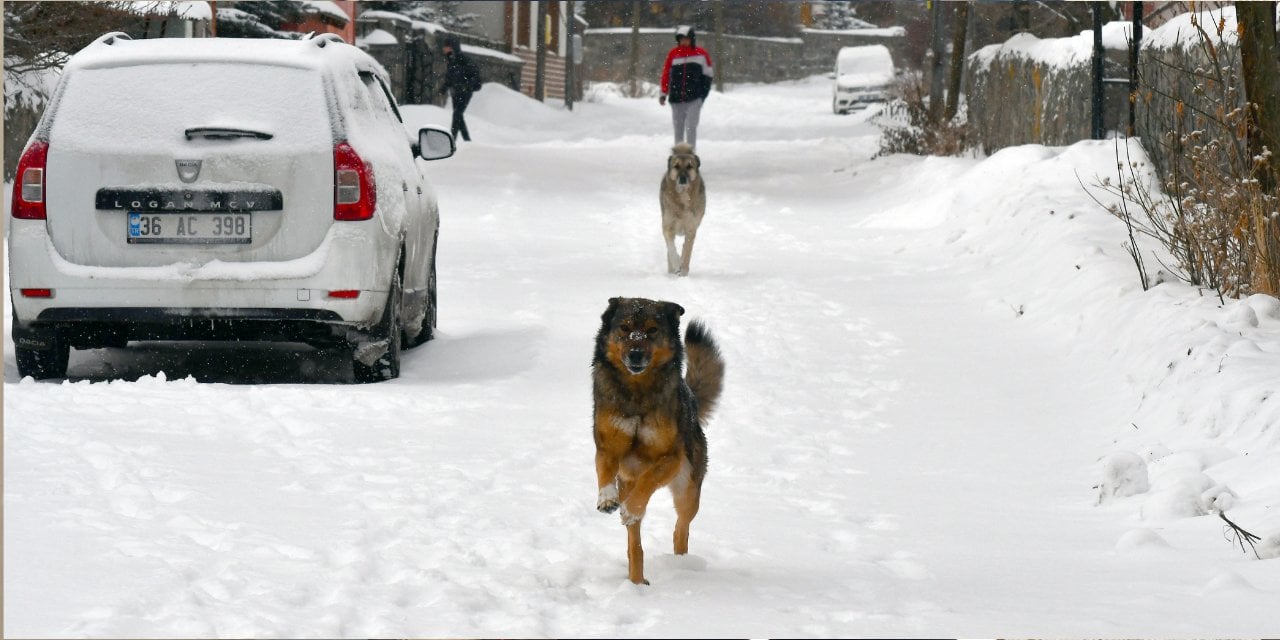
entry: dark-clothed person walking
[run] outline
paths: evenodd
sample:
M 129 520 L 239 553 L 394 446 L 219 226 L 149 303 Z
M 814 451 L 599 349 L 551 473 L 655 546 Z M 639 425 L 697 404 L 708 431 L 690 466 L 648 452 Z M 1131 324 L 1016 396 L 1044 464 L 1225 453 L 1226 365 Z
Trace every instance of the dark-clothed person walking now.
M 444 81 L 439 93 L 443 94 L 447 91 L 451 94 L 452 104 L 452 116 L 451 131 L 455 138 L 460 134 L 463 140 L 471 140 L 464 117 L 464 113 L 471 99 L 473 93 L 481 88 L 482 83 L 478 67 L 461 50 L 458 38 L 451 36 L 446 38 L 442 44 L 442 50 L 446 58 L 447 64 Z

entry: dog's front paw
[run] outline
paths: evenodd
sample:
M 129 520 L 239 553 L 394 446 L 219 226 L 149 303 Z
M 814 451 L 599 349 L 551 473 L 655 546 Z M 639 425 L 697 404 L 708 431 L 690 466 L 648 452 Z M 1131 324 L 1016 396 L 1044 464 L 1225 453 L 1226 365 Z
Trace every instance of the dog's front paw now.
M 619 508 L 618 491 L 616 484 L 611 484 L 600 488 L 598 493 L 597 504 L 598 511 L 605 513 L 611 513 Z
M 644 515 L 644 511 L 643 510 L 637 513 L 634 513 L 628 509 L 624 504 L 620 511 L 620 518 L 622 526 L 629 526 L 637 523 L 641 521 Z

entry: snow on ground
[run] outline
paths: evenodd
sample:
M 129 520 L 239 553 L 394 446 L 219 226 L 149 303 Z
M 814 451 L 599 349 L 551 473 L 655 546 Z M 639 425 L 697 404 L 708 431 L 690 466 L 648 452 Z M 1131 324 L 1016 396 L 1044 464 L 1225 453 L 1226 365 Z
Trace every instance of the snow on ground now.
M 687 279 L 667 276 L 656 195 L 670 139 L 669 112 L 650 100 L 609 97 L 565 111 L 487 84 L 467 115 L 474 139 L 452 159 L 430 165 L 444 215 L 440 246 L 441 320 L 437 340 L 406 354 L 400 380 L 350 387 L 341 355 L 298 347 L 136 343 L 128 349 L 73 352 L 70 383 L 19 381 L 5 332 L 5 635 L 34 636 L 620 636 L 624 637 L 903 636 L 1264 636 L 1278 629 L 1276 560 L 1258 560 L 1224 538 L 1214 507 L 1263 538 L 1262 555 L 1280 554 L 1280 399 L 1280 304 L 1263 296 L 1229 303 L 1173 283 L 1143 293 L 1121 247 L 1123 228 L 1087 198 L 1076 179 L 1115 172 L 1113 142 L 1008 149 L 988 158 L 873 157 L 877 134 L 864 115 L 832 116 L 828 80 L 737 87 L 708 101 L 699 138 L 710 203 Z M 673 299 L 710 326 L 728 361 L 725 396 L 707 428 L 712 462 L 688 557 L 671 555 L 672 510 L 660 492 L 645 519 L 648 588 L 626 582 L 625 529 L 595 508 L 589 360 L 600 313 L 615 294 Z M 408 106 L 410 125 L 448 123 L 446 109 Z

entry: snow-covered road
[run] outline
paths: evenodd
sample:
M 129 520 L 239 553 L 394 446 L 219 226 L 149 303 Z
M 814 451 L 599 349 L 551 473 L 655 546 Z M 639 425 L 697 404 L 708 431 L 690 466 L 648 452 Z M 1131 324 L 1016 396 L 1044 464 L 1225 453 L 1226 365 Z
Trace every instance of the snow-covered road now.
M 1105 230 L 1113 223 L 1082 193 L 1069 168 L 1106 171 L 1106 147 L 1016 150 L 987 160 L 893 157 L 872 160 L 878 131 L 861 116 L 831 116 L 826 79 L 739 88 L 710 98 L 698 140 L 710 199 L 688 278 L 667 276 L 656 196 L 669 142 L 669 112 L 650 101 L 605 96 L 568 113 L 487 84 L 468 113 L 475 142 L 431 169 L 442 208 L 439 339 L 406 354 L 401 379 L 377 385 L 345 385 L 342 356 L 298 347 L 146 344 L 73 354 L 70 383 L 18 381 L 10 350 L 4 359 L 5 636 L 501 637 L 1026 636 L 1260 636 L 1279 630 L 1277 561 L 1257 561 L 1224 542 L 1216 517 L 1182 518 L 1172 506 L 1138 516 L 1142 495 L 1097 506 L 1095 460 L 1122 447 L 1149 381 L 1087 344 L 1107 344 L 1103 320 L 1043 302 L 1073 265 L 1104 303 L 1134 292 L 1117 238 L 1095 251 L 1069 230 L 1077 217 Z M 672 510 L 664 492 L 656 495 L 644 526 L 649 588 L 626 582 L 625 532 L 615 517 L 596 513 L 589 368 L 593 338 L 608 297 L 619 295 L 673 299 L 710 326 L 728 361 L 725 395 L 708 428 L 711 465 L 687 557 L 671 555 Z M 1237 464 L 1241 510 L 1267 534 L 1280 529 L 1277 482 Z M 1241 457 L 1233 445 L 1169 429 L 1169 457 L 1201 460 L 1194 473 Z M 1256 348 L 1274 356 L 1280 319 L 1262 310 L 1253 323 Z M 1057 244 L 1025 231 L 1037 215 L 1079 260 L 1037 271 L 1058 256 Z M 1277 431 L 1268 424 L 1247 435 L 1257 457 L 1277 460 Z M 410 124 L 449 122 L 444 109 L 409 106 Z M 1149 451 L 1154 490 L 1176 473 Z

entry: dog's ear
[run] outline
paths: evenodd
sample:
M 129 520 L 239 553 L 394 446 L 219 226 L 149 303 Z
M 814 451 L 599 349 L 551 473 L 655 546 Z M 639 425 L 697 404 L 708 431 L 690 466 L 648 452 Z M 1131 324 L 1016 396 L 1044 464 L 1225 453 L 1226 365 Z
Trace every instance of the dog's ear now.
M 609 299 L 609 305 L 601 317 L 602 325 L 606 326 L 610 325 L 618 307 L 623 298 L 619 297 L 613 297 Z
M 674 164 L 676 160 L 676 156 L 675 155 L 671 155 L 670 157 L 669 155 L 668 165 L 668 169 L 669 171 L 673 169 L 674 168 Z
M 694 156 L 695 164 L 695 168 L 700 169 L 700 157 L 695 154 Z
M 671 302 L 663 302 L 663 308 L 666 325 L 666 331 L 672 336 L 678 337 L 680 333 L 680 318 L 685 311 L 683 307 L 678 304 Z

